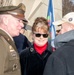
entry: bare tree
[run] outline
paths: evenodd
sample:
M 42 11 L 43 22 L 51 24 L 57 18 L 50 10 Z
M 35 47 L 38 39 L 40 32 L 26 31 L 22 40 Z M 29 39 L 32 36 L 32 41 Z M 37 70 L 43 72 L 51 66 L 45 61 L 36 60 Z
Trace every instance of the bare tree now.
M 63 14 L 64 15 L 69 12 L 74 11 L 74 5 L 71 0 L 62 0 L 62 4 Z

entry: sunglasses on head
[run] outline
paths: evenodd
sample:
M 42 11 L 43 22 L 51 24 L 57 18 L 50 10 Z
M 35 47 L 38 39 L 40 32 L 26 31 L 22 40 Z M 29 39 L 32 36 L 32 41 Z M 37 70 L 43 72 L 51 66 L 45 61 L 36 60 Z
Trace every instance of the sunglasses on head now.
M 49 37 L 48 36 L 48 34 L 46 34 L 34 33 L 36 37 L 41 37 L 41 35 L 45 38 Z

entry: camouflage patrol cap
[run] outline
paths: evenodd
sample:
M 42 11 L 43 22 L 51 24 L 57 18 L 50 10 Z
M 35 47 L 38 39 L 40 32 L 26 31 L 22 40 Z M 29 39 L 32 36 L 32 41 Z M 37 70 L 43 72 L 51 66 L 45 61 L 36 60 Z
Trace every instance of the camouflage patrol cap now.
M 17 6 L 4 6 L 0 7 L 0 15 L 3 14 L 9 14 L 15 17 L 20 19 L 25 20 L 24 18 L 25 18 L 24 14 L 26 9 L 25 5 L 22 3 L 21 3 Z

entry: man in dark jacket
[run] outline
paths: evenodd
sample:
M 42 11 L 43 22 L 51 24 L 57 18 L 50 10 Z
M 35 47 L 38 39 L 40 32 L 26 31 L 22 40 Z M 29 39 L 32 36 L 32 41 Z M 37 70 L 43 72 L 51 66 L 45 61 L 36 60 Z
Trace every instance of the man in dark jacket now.
M 28 39 L 24 34 L 25 34 L 25 24 L 24 26 L 21 30 L 19 36 L 13 37 L 16 47 L 18 51 L 19 54 L 22 50 L 23 50 L 29 47 L 31 43 Z
M 22 50 L 23 50 L 29 47 L 30 46 L 30 42 L 25 35 L 24 35 L 20 33 L 20 35 L 13 38 L 15 42 L 16 47 L 18 51 L 19 54 Z
M 61 19 L 62 20 L 52 23 L 57 26 L 57 25 L 61 26 L 61 31 L 60 29 L 59 35 L 57 35 L 54 41 L 55 41 L 55 45 L 57 50 L 51 54 L 51 55 L 48 59 L 45 67 L 44 74 L 42 75 L 74 75 L 74 12 L 71 12 L 67 14 Z M 61 24 L 63 25 L 60 25 Z
M 18 53 L 19 53 L 30 46 L 31 43 L 28 39 L 24 34 L 25 34 L 25 30 L 31 30 L 31 26 L 26 24 L 28 24 L 28 22 L 25 18 L 25 20 L 23 20 L 24 26 L 20 31 L 20 32 L 19 36 L 17 36 L 13 37 L 16 47 L 18 51 Z

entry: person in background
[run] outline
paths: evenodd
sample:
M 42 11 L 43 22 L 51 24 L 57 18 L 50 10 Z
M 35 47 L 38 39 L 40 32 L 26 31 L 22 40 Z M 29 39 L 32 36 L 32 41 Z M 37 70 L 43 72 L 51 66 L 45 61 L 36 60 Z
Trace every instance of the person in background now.
M 20 60 L 21 64 L 22 75 L 43 75 L 44 68 L 48 58 L 51 54 L 52 52 L 52 48 L 48 41 L 49 32 L 49 28 L 48 24 L 47 19 L 46 19 L 43 17 L 37 17 L 35 20 L 34 24 L 33 22 L 32 30 L 32 34 L 33 44 L 31 45 L 32 46 L 27 49 L 21 52 L 20 56 Z
M 23 21 L 22 21 L 24 18 L 25 8 L 24 4 L 21 3 L 17 6 L 1 6 L 0 9 L 0 75 L 21 75 L 21 71 L 20 67 L 19 56 L 15 45 L 14 41 L 12 37 L 17 36 L 20 34 L 20 31 L 24 25 L 23 26 Z
M 55 39 L 54 41 L 56 49 L 56 51 L 52 53 L 50 57 L 48 59 L 45 67 L 44 74 L 42 75 L 74 75 L 74 12 L 71 12 L 67 14 L 60 20 L 52 23 L 55 24 L 53 25 L 60 27 L 58 26 L 62 26 L 59 28 L 61 28 L 58 33 L 58 34 Z
M 19 53 L 26 48 L 28 48 L 30 45 L 31 44 L 27 37 L 24 35 L 25 31 L 25 25 L 27 25 L 27 21 L 24 21 L 24 27 L 21 29 L 20 34 L 19 36 L 13 37 L 13 38 L 15 42 L 16 48 L 17 46 L 18 53 Z

